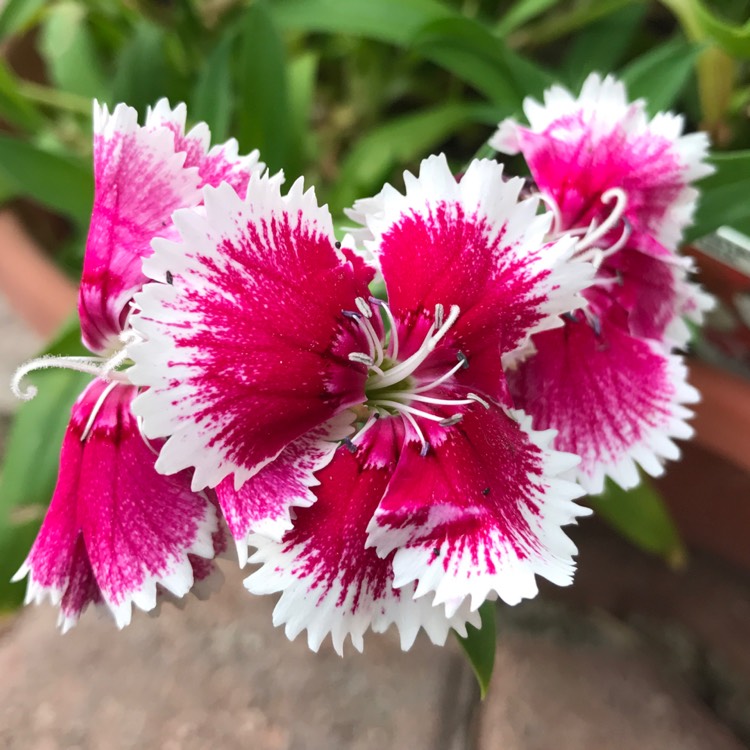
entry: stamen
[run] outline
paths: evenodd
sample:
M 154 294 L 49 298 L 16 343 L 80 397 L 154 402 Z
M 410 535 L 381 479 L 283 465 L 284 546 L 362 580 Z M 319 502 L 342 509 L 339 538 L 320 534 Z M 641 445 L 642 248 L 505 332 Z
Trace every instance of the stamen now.
M 93 407 L 79 441 L 83 442 L 87 439 L 95 420 L 104 402 L 111 392 L 119 384 L 116 382 L 112 382 L 104 389 L 98 398 Z
M 469 365 L 468 359 L 466 357 L 461 351 L 457 352 L 458 364 L 454 366 L 447 372 L 438 378 L 429 383 L 413 389 L 412 393 L 417 394 L 425 392 L 430 390 L 441 384 L 447 380 L 460 369 L 467 369 Z
M 490 410 L 490 403 L 476 394 L 472 392 L 467 394 L 467 398 L 477 402 L 482 405 L 485 409 Z
M 420 394 L 416 394 L 412 392 L 390 394 L 395 397 L 400 396 L 410 398 L 413 400 L 426 403 L 438 405 L 467 405 L 475 402 L 475 399 L 443 399 L 426 396 Z
M 11 389 L 16 398 L 25 401 L 30 401 L 37 395 L 38 391 L 37 387 L 30 383 L 25 389 L 22 384 L 25 377 L 32 372 L 43 369 L 56 368 L 69 369 L 99 377 L 107 381 L 128 382 L 127 376 L 119 371 L 106 369 L 108 362 L 96 357 L 74 356 L 55 356 L 47 355 L 27 362 L 17 369 L 11 381 Z
M 432 335 L 428 335 L 418 350 L 410 357 L 386 372 L 384 376 L 371 385 L 373 389 L 381 389 L 397 383 L 413 373 L 416 369 L 434 350 L 438 342 L 442 339 L 458 318 L 460 311 L 458 306 L 452 305 L 448 316 L 439 328 Z M 436 317 L 438 314 L 438 306 L 436 306 Z
M 623 216 L 628 202 L 626 192 L 621 188 L 613 188 L 604 192 L 601 197 L 602 204 L 608 204 L 614 201 L 615 205 L 609 215 L 600 226 L 596 227 L 594 222 L 591 223 L 590 230 L 583 238 L 579 245 L 579 250 L 584 250 L 592 247 L 609 232 L 614 228 Z
M 550 234 L 554 236 L 558 234 L 562 230 L 563 224 L 561 211 L 555 199 L 543 193 L 539 193 L 538 196 L 541 201 L 552 211 L 553 215 L 552 225 L 550 229 Z
M 368 318 L 372 318 L 372 310 L 369 304 L 362 297 L 358 297 L 354 300 L 358 308 L 358 309 L 364 317 Z
M 439 416 L 407 405 L 400 402 L 385 399 L 372 402 L 372 406 L 377 406 L 391 408 L 402 414 L 405 413 L 411 414 L 432 421 L 439 422 L 444 418 Z
M 352 454 L 356 453 L 358 448 L 349 437 L 346 437 L 341 440 L 343 446 L 347 448 Z
M 155 449 L 150 441 L 144 433 L 143 428 L 143 417 L 139 415 L 136 418 L 136 420 L 140 435 L 142 440 L 146 446 L 155 456 L 159 457 L 159 451 Z
M 440 425 L 444 427 L 449 427 L 454 425 L 460 422 L 463 418 L 463 414 L 457 413 L 449 417 L 444 419 L 439 422 Z
M 394 317 L 390 309 L 390 306 L 384 301 L 374 297 L 370 297 L 369 300 L 372 304 L 377 304 L 380 308 L 384 310 L 389 321 L 390 327 L 390 337 L 388 349 L 388 356 L 392 359 L 397 359 L 399 350 L 398 328 Z
M 444 307 L 441 303 L 437 303 L 435 307 L 434 324 L 435 329 L 437 330 L 441 328 L 443 324 L 444 311 Z
M 366 365 L 366 366 L 371 367 L 374 365 L 374 361 L 371 355 L 360 352 L 353 352 L 348 355 L 348 359 L 351 361 Z

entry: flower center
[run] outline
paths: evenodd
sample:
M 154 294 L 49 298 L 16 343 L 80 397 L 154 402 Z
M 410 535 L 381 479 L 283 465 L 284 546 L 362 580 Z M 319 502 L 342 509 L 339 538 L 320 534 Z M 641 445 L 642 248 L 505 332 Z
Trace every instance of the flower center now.
M 428 420 L 446 428 L 456 424 L 462 419 L 462 414 L 457 412 L 448 416 L 434 413 L 434 407 L 463 406 L 478 402 L 488 408 L 490 404 L 471 392 L 464 398 L 445 398 L 428 394 L 448 382 L 458 370 L 469 367 L 468 359 L 461 351 L 456 352 L 457 363 L 427 382 L 422 382 L 415 375 L 459 317 L 459 306 L 452 305 L 446 317 L 443 304 L 436 304 L 433 321 L 420 346 L 408 357 L 399 360 L 399 340 L 398 325 L 387 303 L 371 296 L 368 301 L 359 296 L 356 300 L 358 312 L 344 311 L 345 315 L 355 321 L 365 333 L 369 348 L 368 352 L 354 352 L 348 355 L 350 360 L 368 367 L 368 376 L 365 387 L 366 400 L 361 413 L 363 425 L 353 440 L 358 438 L 379 419 L 385 417 L 397 417 L 403 420 L 408 431 L 412 432 L 421 444 L 421 455 L 426 455 L 429 450 L 429 443 L 418 420 Z M 381 310 L 390 328 L 387 343 L 381 338 L 372 322 L 374 309 Z M 356 443 L 351 440 L 347 443 L 356 449 Z

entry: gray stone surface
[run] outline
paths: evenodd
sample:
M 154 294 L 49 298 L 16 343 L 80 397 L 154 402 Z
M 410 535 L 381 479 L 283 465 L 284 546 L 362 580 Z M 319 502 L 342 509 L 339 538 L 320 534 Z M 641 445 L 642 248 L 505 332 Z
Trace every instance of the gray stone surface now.
M 574 643 L 565 639 L 520 632 L 505 633 L 497 652 L 495 679 L 480 717 L 478 750 L 742 750 L 743 746 L 681 683 L 667 679 L 654 667 L 651 657 L 639 649 L 637 641 L 626 630 L 598 643 Z
M 272 599 L 252 597 L 242 588 L 240 573 L 229 569 L 224 589 L 207 602 L 190 601 L 183 612 L 166 605 L 158 619 L 140 616 L 121 633 L 110 622 L 88 614 L 76 629 L 61 637 L 54 629 L 54 612 L 48 607 L 27 609 L 0 643 L 0 747 L 10 750 L 40 750 L 48 748 L 154 748 L 184 750 L 237 746 L 263 750 L 363 750 L 371 748 L 437 749 L 454 730 L 453 692 L 465 681 L 463 663 L 454 644 L 442 651 L 421 638 L 410 653 L 402 654 L 393 633 L 369 639 L 363 656 L 351 651 L 343 660 L 325 643 L 318 655 L 309 651 L 303 637 L 292 643 L 271 622 Z

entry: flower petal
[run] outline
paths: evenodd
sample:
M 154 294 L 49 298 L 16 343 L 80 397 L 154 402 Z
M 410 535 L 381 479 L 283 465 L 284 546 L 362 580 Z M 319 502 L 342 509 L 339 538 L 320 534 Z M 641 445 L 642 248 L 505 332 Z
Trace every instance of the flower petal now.
M 319 484 L 315 489 L 317 500 L 311 507 L 299 509 L 292 529 L 278 543 L 259 536 L 251 540 L 259 549 L 250 561 L 264 565 L 246 580 L 247 589 L 258 595 L 283 591 L 274 612 L 274 625 L 286 624 L 285 631 L 290 640 L 307 629 L 309 646 L 315 651 L 330 633 L 336 652 L 341 654 L 347 635 L 358 650 L 362 650 L 364 633 L 369 629 L 381 633 L 394 623 L 398 629 L 404 651 L 411 647 L 420 628 L 424 629 L 435 644 L 443 644 L 451 627 L 465 636 L 465 623 L 480 624 L 464 605 L 449 619 L 442 608 L 432 606 L 431 597 L 413 600 L 413 585 L 394 590 L 391 557 L 382 560 L 373 549 L 366 549 L 367 527 L 389 482 L 403 438 L 399 420 L 385 419 L 368 430 L 355 454 L 345 447 L 339 448 L 332 462 L 318 474 Z
M 166 128 L 152 129 L 138 126 L 136 110 L 120 103 L 110 115 L 106 106 L 94 105 L 94 157 L 95 197 L 87 243 L 79 299 L 79 308 L 84 342 L 93 352 L 104 352 L 115 342 L 123 327 L 128 304 L 134 293 L 146 279 L 142 274 L 140 259 L 150 253 L 150 241 L 169 227 L 171 213 L 178 208 L 195 205 L 200 201 L 198 169 L 185 167 L 185 153 L 176 153 L 171 132 Z
M 560 527 L 588 512 L 571 501 L 584 493 L 576 484 L 555 477 L 578 463 L 576 457 L 548 449 L 554 432 L 531 432 L 529 416 L 488 404 L 488 409 L 478 404 L 465 409 L 462 421 L 450 428 L 435 427 L 429 437 L 430 450 L 422 456 L 418 442 L 406 443 L 390 484 L 370 526 L 368 544 L 374 545 L 381 556 L 393 553 L 394 585 L 400 587 L 417 581 L 416 597 L 435 591 L 434 604 L 445 604 L 448 617 L 470 597 L 472 611 L 496 594 L 511 605 L 537 593 L 535 573 L 563 586 L 572 580 L 576 548 Z
M 603 491 L 605 475 L 627 490 L 640 482 L 636 463 L 654 477 L 663 472 L 662 461 L 680 456 L 672 438 L 690 438 L 692 430 L 685 421 L 692 413 L 681 404 L 697 401 L 698 394 L 686 381 L 686 368 L 679 357 L 669 355 L 659 343 L 632 336 L 603 318 L 598 332 L 580 317 L 580 321 L 568 322 L 563 329 L 547 332 L 535 338 L 537 353 L 522 364 L 510 377 L 511 387 L 519 405 L 533 416 L 535 428 L 553 428 L 559 431 L 555 444 L 558 449 L 575 453 L 583 458 L 577 470 L 579 482 L 592 494 Z
M 364 244 L 379 258 L 393 314 L 406 328 L 422 314 L 432 316 L 436 305 L 459 306 L 460 314 L 448 337 L 470 359 L 486 351 L 508 357 L 527 343 L 531 334 L 561 324 L 558 315 L 581 305 L 578 292 L 589 283 L 593 270 L 587 264 L 570 262 L 574 241 L 569 237 L 552 244 L 544 242 L 550 225 L 550 215 L 537 216 L 538 200 L 517 201 L 523 182 L 520 178 L 504 180 L 502 166 L 488 160 L 474 161 L 458 183 L 452 174 L 443 155 L 423 160 L 418 177 L 405 173 L 405 196 L 388 185 L 374 200 L 358 202 L 353 217 L 363 216 L 374 239 Z
M 165 478 L 154 471 L 154 454 L 142 438 L 130 407 L 137 389 L 122 385 L 111 387 L 99 380 L 90 384 L 74 406 L 62 447 L 59 477 L 52 500 L 38 536 L 16 580 L 28 575 L 27 601 L 39 602 L 47 598 L 61 607 L 60 622 L 64 630 L 72 626 L 89 603 L 106 604 L 120 628 L 130 623 L 132 603 L 147 612 L 156 606 L 157 583 L 179 598 L 189 592 L 195 580 L 191 557 L 212 558 L 215 552 L 212 537 L 217 531 L 217 513 L 204 495 L 191 493 L 186 476 Z
M 136 412 L 143 416 L 145 433 L 150 437 L 168 437 L 156 467 L 167 474 L 194 466 L 193 489 L 216 485 L 233 472 L 238 486 L 276 457 L 289 443 L 364 399 L 366 366 L 349 361 L 349 352 L 367 350 L 366 335 L 343 311 L 356 310 L 356 296 L 367 297 L 372 271 L 335 247 L 331 218 L 326 208 L 318 207 L 313 190 L 303 194 L 301 180 L 282 198 L 278 183 L 269 177 L 252 177 L 244 202 L 229 185 L 205 189 L 205 216 L 192 211 L 176 212 L 174 219 L 183 243 L 154 242 L 155 253 L 148 267 L 158 279 L 170 279 L 168 284 L 149 284 L 136 299 L 143 312 L 133 318 L 133 325 L 147 340 L 131 350 L 135 366 L 128 372 L 134 383 L 150 387 L 135 403 Z
M 211 134 L 207 124 L 203 122 L 196 124 L 189 132 L 185 133 L 187 111 L 184 102 L 171 109 L 167 99 L 160 99 L 153 108 L 149 108 L 145 127 L 152 128 L 167 127 L 174 135 L 174 151 L 186 153 L 185 167 L 197 167 L 200 177 L 200 187 L 208 185 L 216 187 L 223 182 L 228 182 L 241 197 L 245 196 L 251 173 L 262 174 L 266 167 L 259 159 L 259 151 L 255 150 L 246 156 L 239 156 L 237 140 L 233 139 L 210 148 Z
M 577 100 L 558 86 L 546 92 L 544 105 L 527 99 L 524 107 L 531 126 L 527 128 L 511 120 L 503 121 L 489 144 L 504 153 L 522 153 L 541 192 L 553 199 L 559 208 L 564 229 L 588 226 L 595 218 L 600 225 L 611 210 L 601 202 L 601 195 L 609 189 L 622 188 L 627 196 L 626 216 L 632 228 L 630 246 L 658 257 L 669 257 L 677 245 L 694 211 L 698 193 L 689 183 L 714 171 L 705 161 L 708 150 L 708 139 L 704 133 L 682 135 L 683 119 L 668 113 L 659 113 L 649 122 L 642 99 L 630 104 L 622 83 L 609 76 L 603 80 L 595 73 L 586 80 Z
M 319 483 L 315 473 L 330 462 L 338 446 L 338 442 L 352 433 L 353 415 L 347 411 L 342 414 L 318 427 L 314 428 L 284 448 L 280 455 L 237 489 L 231 476 L 226 478 L 216 487 L 217 498 L 232 535 L 236 541 L 240 567 L 244 566 L 247 561 L 247 548 L 249 535 L 257 533 L 279 542 L 286 531 L 292 528 L 291 507 L 308 507 L 316 500 L 312 488 Z

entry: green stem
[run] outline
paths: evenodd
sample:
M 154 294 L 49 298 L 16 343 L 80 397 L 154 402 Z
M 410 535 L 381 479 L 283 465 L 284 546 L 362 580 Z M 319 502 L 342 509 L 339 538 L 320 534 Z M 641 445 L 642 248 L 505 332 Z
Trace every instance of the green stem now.
M 92 104 L 89 98 L 24 80 L 19 82 L 18 88 L 21 94 L 27 99 L 37 104 L 48 106 L 55 109 L 83 114 L 90 115 Z

